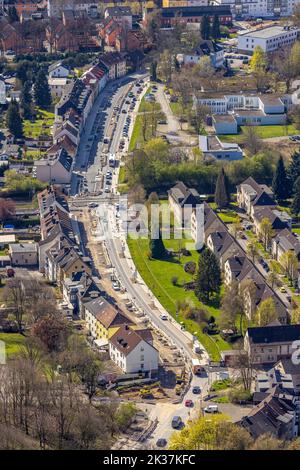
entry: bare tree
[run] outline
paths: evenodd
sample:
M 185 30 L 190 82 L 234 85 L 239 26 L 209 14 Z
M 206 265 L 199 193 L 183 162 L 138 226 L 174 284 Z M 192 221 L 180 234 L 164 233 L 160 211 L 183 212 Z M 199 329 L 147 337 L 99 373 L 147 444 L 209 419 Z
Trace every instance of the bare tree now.
M 26 310 L 26 295 L 22 279 L 15 278 L 8 280 L 4 289 L 3 297 L 7 303 L 13 310 L 13 314 L 18 327 L 19 332 L 22 333 L 23 329 L 23 318 L 25 314 Z
M 7 219 L 12 219 L 15 215 L 15 204 L 13 200 L 4 198 L 0 198 L 0 221 L 3 221 Z
M 263 144 L 262 140 L 259 136 L 256 128 L 253 126 L 249 125 L 245 127 L 244 132 L 244 137 L 243 141 L 248 150 L 252 156 L 256 154 L 263 148 Z

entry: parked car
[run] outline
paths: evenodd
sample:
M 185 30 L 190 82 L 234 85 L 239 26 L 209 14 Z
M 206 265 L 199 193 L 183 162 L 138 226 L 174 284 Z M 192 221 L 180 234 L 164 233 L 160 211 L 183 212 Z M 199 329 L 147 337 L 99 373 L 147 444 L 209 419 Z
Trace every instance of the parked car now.
M 218 411 L 218 405 L 208 405 L 208 406 L 204 408 L 204 412 L 207 413 L 218 413 L 219 409 Z
M 156 443 L 156 446 L 159 447 L 165 447 L 167 444 L 167 440 L 164 438 L 159 438 Z
M 165 321 L 166 320 L 168 320 L 168 316 L 166 314 L 162 314 L 161 313 L 160 318 Z
M 192 393 L 195 394 L 200 394 L 201 392 L 201 390 L 199 386 L 194 386 L 192 389 Z
M 180 416 L 174 416 L 172 419 L 171 426 L 172 424 L 172 428 L 177 429 L 181 426 L 182 422 L 182 420 Z
M 194 404 L 192 400 L 191 399 L 187 399 L 185 402 L 185 406 L 188 407 L 193 407 L 193 403 Z

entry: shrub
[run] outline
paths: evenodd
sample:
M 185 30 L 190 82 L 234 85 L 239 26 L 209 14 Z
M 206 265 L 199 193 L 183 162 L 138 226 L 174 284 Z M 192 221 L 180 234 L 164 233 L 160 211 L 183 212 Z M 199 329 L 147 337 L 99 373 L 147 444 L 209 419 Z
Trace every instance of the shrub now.
M 249 390 L 245 390 L 241 388 L 235 388 L 229 391 L 228 397 L 231 403 L 239 403 L 248 401 L 252 400 L 252 394 Z
M 196 263 L 192 261 L 190 261 L 184 264 L 184 271 L 187 273 L 194 275 L 196 271 Z

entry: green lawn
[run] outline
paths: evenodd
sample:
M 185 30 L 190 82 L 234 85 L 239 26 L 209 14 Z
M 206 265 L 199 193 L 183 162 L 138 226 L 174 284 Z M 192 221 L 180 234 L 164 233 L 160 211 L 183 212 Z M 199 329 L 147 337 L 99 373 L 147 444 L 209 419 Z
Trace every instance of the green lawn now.
M 41 159 L 45 154 L 45 152 L 41 152 L 39 149 L 33 150 L 27 150 L 26 153 L 26 159 L 37 160 Z
M 217 207 L 215 203 L 213 201 L 212 203 L 208 203 L 211 207 L 217 214 L 221 220 L 225 223 L 234 223 L 238 221 L 239 219 L 239 217 L 237 213 L 234 209 L 225 209 L 221 211 L 217 210 Z
M 182 322 L 188 331 L 197 336 L 200 341 L 210 354 L 212 360 L 220 360 L 220 350 L 229 349 L 230 345 L 223 340 L 219 335 L 209 336 L 203 333 L 198 323 L 192 320 L 186 320 L 180 314 L 176 315 L 176 301 L 191 300 L 197 306 L 202 306 L 212 315 L 217 319 L 220 313 L 218 300 L 214 300 L 208 305 L 201 304 L 196 297 L 193 291 L 185 291 L 182 283 L 192 280 L 192 276 L 184 271 L 183 266 L 186 262 L 192 260 L 197 262 L 199 254 L 195 251 L 191 251 L 191 256 L 187 257 L 183 256 L 180 260 L 172 258 L 168 260 L 149 260 L 148 256 L 149 246 L 148 238 L 139 239 L 128 239 L 128 245 L 134 262 L 140 274 L 155 296 L 166 309 L 178 322 Z M 166 248 L 177 251 L 178 247 L 178 240 L 170 239 L 172 240 L 164 240 Z M 171 283 L 174 276 L 178 278 L 178 282 L 176 286 Z
M 153 87 L 149 86 L 146 92 L 141 101 L 138 112 L 145 112 L 143 111 L 149 112 L 153 111 L 153 107 L 156 112 L 162 111 L 161 110 L 161 105 L 157 102 L 148 102 L 145 98 L 147 95 L 151 93 Z M 155 92 L 154 95 L 155 97 Z
M 37 109 L 37 116 L 34 121 L 26 120 L 23 121 L 23 126 L 24 136 L 28 138 L 32 138 L 36 139 L 41 134 L 51 135 L 51 130 L 52 132 L 51 126 L 53 126 L 54 120 L 54 114 L 50 112 L 41 109 Z
M 4 341 L 5 343 L 6 353 L 8 357 L 9 357 L 19 352 L 19 351 L 25 340 L 25 337 L 20 334 L 14 333 L 0 333 L 0 341 Z
M 287 126 L 281 125 L 257 126 L 256 128 L 258 135 L 263 139 L 275 137 L 279 137 L 296 134 L 299 132 L 294 125 L 291 124 Z M 241 143 L 244 139 L 244 135 L 243 135 L 245 127 L 241 126 L 239 134 L 219 135 L 220 140 L 226 142 L 234 142 Z

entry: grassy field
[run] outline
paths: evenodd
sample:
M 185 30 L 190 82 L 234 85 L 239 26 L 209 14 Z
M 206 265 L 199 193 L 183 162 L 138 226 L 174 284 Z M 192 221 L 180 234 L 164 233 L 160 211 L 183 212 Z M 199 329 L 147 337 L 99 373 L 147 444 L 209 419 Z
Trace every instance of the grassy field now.
M 294 125 L 291 124 L 287 126 L 280 125 L 262 126 L 257 126 L 256 129 L 259 136 L 263 139 L 269 138 L 286 136 L 296 134 L 299 132 Z M 221 135 L 219 137 L 221 141 L 228 142 L 235 142 L 239 143 L 243 142 L 244 138 L 244 131 L 245 127 L 241 126 L 239 134 L 235 134 Z
M 0 341 L 4 341 L 7 356 L 10 357 L 19 352 L 19 351 L 25 340 L 25 337 L 20 334 L 14 333 L 0 333 Z
M 34 150 L 27 150 L 26 153 L 26 159 L 38 160 L 42 158 L 45 154 L 45 152 L 41 152 L 38 148 L 37 150 L 33 149 Z
M 215 203 L 213 202 L 211 203 L 209 203 L 209 204 L 214 211 L 216 211 L 217 214 L 221 220 L 225 223 L 234 223 L 238 221 L 239 220 L 239 216 L 238 215 L 234 209 L 225 209 L 221 211 L 217 210 L 217 207 Z
M 28 138 L 34 138 L 34 139 L 38 138 L 40 134 L 51 135 L 51 127 L 54 122 L 54 114 L 50 112 L 41 109 L 37 109 L 37 114 L 36 121 L 24 120 L 23 125 L 24 136 Z
M 212 315 L 217 319 L 220 313 L 219 308 L 219 300 L 215 299 L 207 305 L 203 305 L 196 297 L 193 291 L 185 291 L 183 287 L 184 283 L 192 280 L 192 276 L 184 271 L 183 267 L 186 262 L 191 261 L 198 262 L 198 252 L 192 251 L 190 257 L 182 256 L 179 261 L 177 257 L 164 260 L 149 260 L 148 256 L 149 246 L 148 239 L 142 238 L 136 240 L 129 239 L 128 244 L 133 260 L 140 274 L 148 286 L 156 297 L 164 307 L 178 322 L 182 322 L 188 331 L 198 337 L 200 341 L 210 354 L 212 360 L 219 360 L 220 356 L 220 351 L 231 347 L 219 335 L 209 336 L 203 333 L 198 323 L 192 320 L 184 319 L 182 315 L 177 313 L 177 301 L 190 300 L 196 306 L 203 307 Z M 163 240 L 167 249 L 178 250 L 178 240 Z M 178 278 L 177 285 L 173 285 L 172 280 L 173 276 Z

